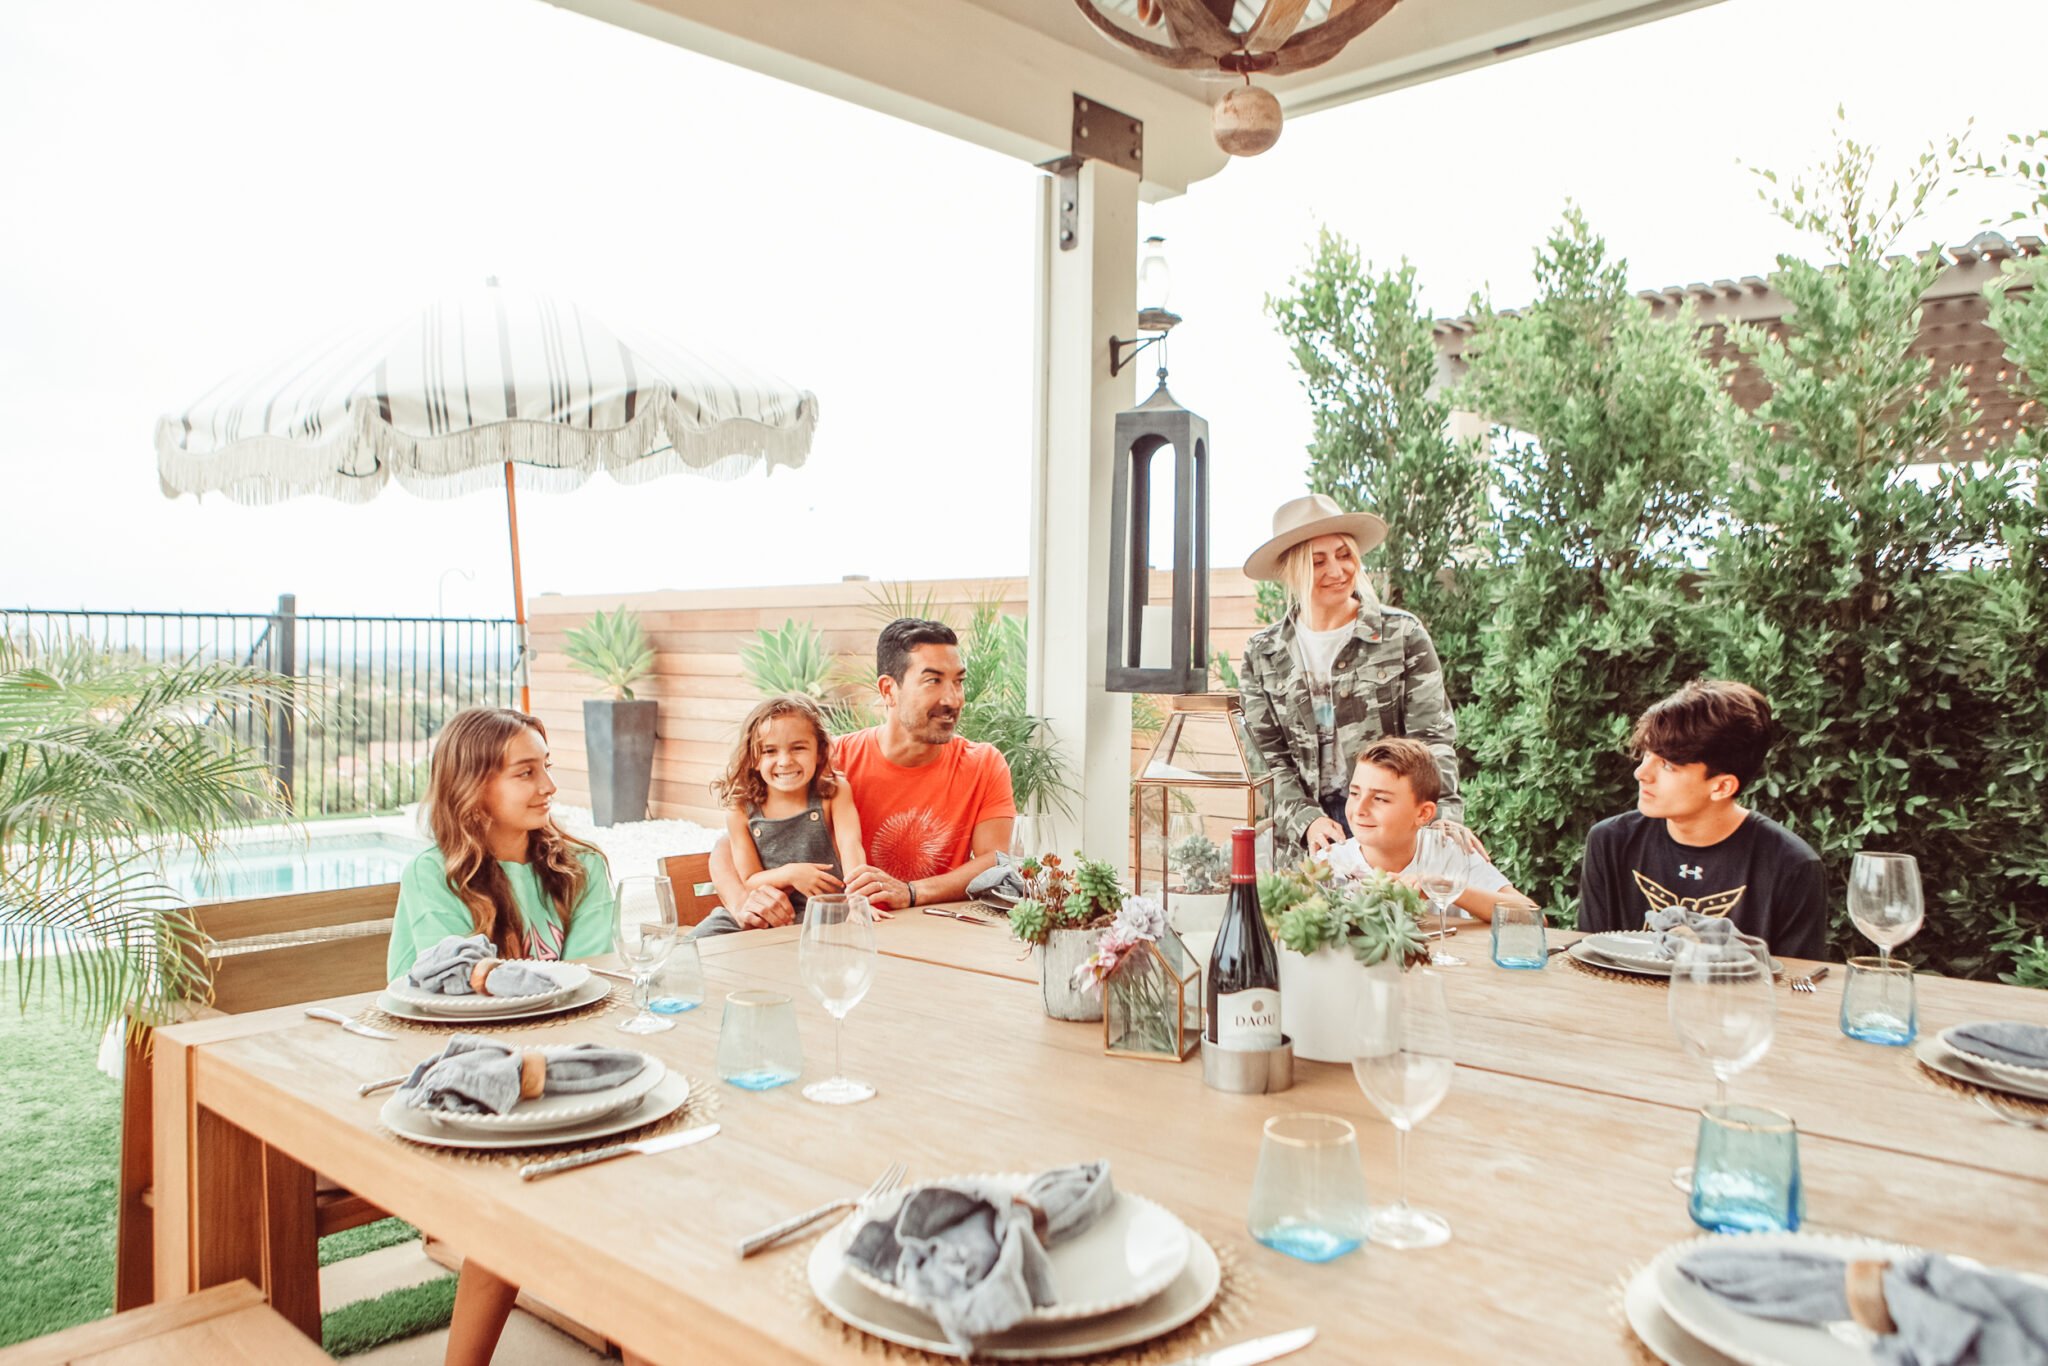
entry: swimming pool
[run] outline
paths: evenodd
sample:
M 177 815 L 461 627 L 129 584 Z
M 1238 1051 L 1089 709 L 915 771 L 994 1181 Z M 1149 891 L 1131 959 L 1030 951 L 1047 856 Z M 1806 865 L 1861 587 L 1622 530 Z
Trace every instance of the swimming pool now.
M 189 854 L 171 861 L 165 868 L 167 882 L 189 902 L 208 902 L 353 888 L 397 881 L 409 861 L 429 843 L 423 838 L 387 832 L 314 833 L 304 838 L 274 838 L 221 847 L 208 867 Z

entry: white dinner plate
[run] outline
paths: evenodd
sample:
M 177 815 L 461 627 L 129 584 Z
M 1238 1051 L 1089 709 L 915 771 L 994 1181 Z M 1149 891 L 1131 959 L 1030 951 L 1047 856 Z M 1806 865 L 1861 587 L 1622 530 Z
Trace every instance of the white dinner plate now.
M 1661 967 L 1668 975 L 1673 955 L 1658 952 L 1659 935 L 1649 931 L 1625 932 L 1603 932 L 1592 934 L 1580 941 L 1588 946 L 1588 950 L 1604 959 L 1651 967 Z
M 1213 1250 L 1202 1236 L 1189 1231 L 1187 1260 L 1182 1272 L 1160 1293 L 1138 1305 L 1098 1317 L 1058 1323 L 1025 1325 L 976 1342 L 976 1360 L 1033 1360 L 1085 1356 L 1131 1346 L 1166 1334 L 1193 1320 L 1213 1302 L 1220 1285 L 1220 1266 Z M 874 1294 L 844 1270 L 844 1248 L 862 1221 L 854 1215 L 816 1242 L 806 1268 L 811 1288 L 828 1311 L 847 1324 L 885 1341 L 948 1357 L 960 1356 L 929 1316 Z
M 577 1124 L 543 1133 L 524 1132 L 483 1135 L 452 1130 L 428 1120 L 423 1112 L 406 1107 L 395 1095 L 379 1111 L 379 1119 L 400 1138 L 423 1145 L 468 1150 L 511 1150 L 548 1147 L 620 1134 L 665 1117 L 687 1104 L 691 1080 L 679 1073 L 668 1073 L 632 1107 Z
M 2038 1083 L 2024 1082 L 1993 1073 L 1973 1055 L 1949 1045 L 1943 1038 L 1922 1038 L 1914 1047 L 1914 1056 L 1921 1062 L 1939 1073 L 1972 1085 L 1996 1090 L 2028 1099 L 2048 1101 L 2048 1079 Z
M 555 981 L 555 987 L 550 991 L 520 995 L 447 995 L 413 986 L 405 976 L 392 980 L 385 993 L 432 1015 L 472 1017 L 504 1015 L 507 1010 L 526 1010 L 541 1007 L 563 999 L 590 980 L 592 975 L 585 965 L 547 961 L 520 960 L 522 966 Z
M 512 1110 L 504 1114 L 472 1113 L 417 1109 L 413 1111 L 442 1129 L 481 1135 L 550 1131 L 585 1123 L 631 1106 L 659 1084 L 666 1072 L 665 1063 L 642 1053 L 643 1068 L 616 1086 L 600 1091 L 563 1094 L 518 1101 Z M 550 1058 L 569 1049 L 569 1045 L 549 1045 L 540 1050 Z M 415 1093 L 402 1089 L 397 1096 L 407 1100 Z
M 1658 1297 L 1652 1270 L 1646 1266 L 1629 1281 L 1624 1296 L 1624 1309 L 1629 1325 L 1646 1348 L 1666 1366 L 1739 1366 L 1733 1359 L 1694 1339 L 1675 1323 L 1664 1310 Z
M 563 997 L 540 1004 L 507 1009 L 504 1004 L 512 998 L 488 998 L 499 1003 L 503 1013 L 487 1014 L 451 1015 L 424 1010 L 415 1003 L 395 996 L 388 991 L 379 995 L 375 1003 L 378 1009 L 395 1017 L 421 1023 L 454 1026 L 473 1026 L 494 1023 L 505 1023 L 543 1017 L 585 1007 L 603 999 L 611 992 L 610 984 L 604 979 L 591 975 L 579 986 Z
M 1118 1190 L 1113 1203 L 1085 1231 L 1046 1250 L 1058 1304 L 1032 1310 L 1024 1324 L 1047 1324 L 1092 1318 L 1138 1305 L 1162 1292 L 1184 1270 L 1194 1236 L 1183 1222 L 1152 1200 Z M 891 1217 L 914 1191 L 950 1182 L 928 1182 L 918 1187 L 892 1192 L 858 1206 L 848 1220 L 842 1245 L 868 1220 Z M 904 1290 L 850 1266 L 846 1272 L 874 1295 L 914 1309 L 915 1302 Z M 958 1177 L 959 1182 L 987 1183 L 999 1189 L 1020 1193 L 1033 1179 L 1031 1174 L 1001 1173 Z
M 1679 1272 L 1678 1263 L 1687 1252 L 1711 1242 L 1731 1243 L 1737 1239 L 1755 1248 L 1786 1248 L 1850 1260 L 1894 1260 L 1916 1254 L 1917 1249 L 1870 1238 L 1804 1233 L 1760 1233 L 1715 1236 L 1687 1240 L 1666 1249 L 1650 1266 L 1659 1303 L 1672 1321 L 1690 1337 L 1745 1366 L 1871 1366 L 1872 1335 L 1848 1321 L 1828 1326 L 1797 1325 L 1748 1315 L 1723 1303 Z
M 1671 976 L 1672 966 L 1669 961 L 1613 958 L 1592 947 L 1591 937 L 1574 942 L 1567 953 L 1579 961 L 1593 967 L 1640 976 L 1667 979 Z M 1782 961 L 1772 958 L 1771 969 L 1774 977 L 1782 977 L 1784 970 Z
M 2003 1083 L 2025 1087 L 2033 1091 L 2048 1090 L 2048 1069 L 1999 1061 L 1983 1057 L 1951 1041 L 1949 1037 L 1956 1025 L 1942 1031 L 1938 1037 L 1943 1047 L 1970 1065 L 1997 1078 Z

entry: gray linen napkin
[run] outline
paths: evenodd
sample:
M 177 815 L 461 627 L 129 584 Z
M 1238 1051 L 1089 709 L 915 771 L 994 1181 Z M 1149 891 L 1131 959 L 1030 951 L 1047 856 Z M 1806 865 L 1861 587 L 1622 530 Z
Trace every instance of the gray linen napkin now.
M 998 851 L 996 863 L 971 880 L 966 890 L 969 899 L 1007 911 L 1027 895 L 1028 891 L 1020 871 L 1023 861 L 1006 852 Z
M 460 1033 L 451 1039 L 442 1052 L 417 1064 L 404 1086 L 413 1093 L 407 1103 L 413 1108 L 470 1113 L 505 1114 L 520 1101 L 521 1051 L 498 1041 Z M 637 1052 L 581 1043 L 548 1059 L 543 1095 L 601 1091 L 627 1082 L 645 1067 L 645 1058 Z
M 1652 951 L 1661 959 L 1675 959 L 1679 945 L 1693 939 L 1706 946 L 1710 961 L 1740 962 L 1751 957 L 1750 951 L 1738 939 L 1739 932 L 1734 923 L 1724 918 L 1707 916 L 1676 906 L 1647 914 L 1645 928 L 1656 933 Z M 1673 933 L 1683 927 L 1689 934 Z
M 1969 1053 L 1998 1062 L 2021 1066 L 2048 1068 L 2048 1027 L 2019 1022 L 1996 1021 L 1974 1023 L 1958 1026 L 1949 1031 L 1948 1038 L 1955 1046 Z
M 447 996 L 473 995 L 468 977 L 477 962 L 497 957 L 496 950 L 481 933 L 466 937 L 450 936 L 420 954 L 406 978 L 413 987 Z M 558 989 L 553 978 L 509 959 L 491 972 L 488 980 L 492 996 L 520 996 L 544 994 Z
M 1017 1198 L 987 1183 L 967 1181 L 922 1188 L 905 1199 L 893 1218 L 870 1220 L 853 1237 L 845 1257 L 866 1273 L 909 1294 L 918 1307 L 935 1318 L 952 1344 L 964 1353 L 971 1353 L 975 1339 L 1009 1330 L 1035 1308 L 1057 1302 L 1046 1250 L 1088 1229 L 1116 1199 L 1106 1160 L 1052 1169 L 1034 1178 Z
M 1874 1358 L 1885 1366 L 2048 1366 L 2048 1289 L 2006 1274 L 1967 1266 L 1942 1256 L 1923 1254 L 1891 1264 L 1882 1275 L 1886 1306 L 1898 1331 L 1875 1337 Z M 1779 1249 L 1745 1249 L 1737 1243 L 1705 1245 L 1680 1259 L 1680 1272 L 1738 1312 L 1780 1321 L 1816 1325 L 1852 1319 L 1844 1283 L 1845 1264 L 1841 1258 Z

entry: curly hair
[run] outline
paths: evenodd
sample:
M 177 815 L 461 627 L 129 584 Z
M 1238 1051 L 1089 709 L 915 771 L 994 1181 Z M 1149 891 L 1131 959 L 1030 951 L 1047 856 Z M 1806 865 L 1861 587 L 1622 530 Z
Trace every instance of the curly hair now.
M 771 720 L 788 716 L 799 717 L 810 724 L 818 750 L 817 765 L 810 784 L 810 793 L 821 801 L 828 801 L 837 793 L 838 783 L 831 766 L 831 739 L 822 712 L 813 700 L 800 694 L 782 694 L 761 702 L 746 717 L 740 729 L 740 738 L 721 776 L 710 784 L 713 797 L 724 806 L 744 811 L 765 802 L 769 791 L 759 772 L 759 729 Z
M 472 708 L 459 713 L 438 733 L 432 753 L 426 811 L 432 833 L 445 861 L 448 886 L 471 911 L 473 930 L 486 936 L 503 958 L 528 957 L 528 935 L 508 881 L 489 847 L 485 795 L 513 739 L 527 729 L 546 739 L 546 730 L 538 718 L 507 708 Z M 582 899 L 589 874 L 576 853 L 596 848 L 562 831 L 550 819 L 544 827 L 528 832 L 528 858 L 544 891 L 556 908 L 566 941 L 574 906 Z

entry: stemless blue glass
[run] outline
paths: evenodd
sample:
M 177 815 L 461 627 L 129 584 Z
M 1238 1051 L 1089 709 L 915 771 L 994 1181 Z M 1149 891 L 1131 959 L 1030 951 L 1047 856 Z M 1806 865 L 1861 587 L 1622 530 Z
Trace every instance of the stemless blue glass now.
M 1543 910 L 1532 901 L 1508 898 L 1502 900 L 1495 906 L 1491 925 L 1492 957 L 1496 965 L 1504 969 L 1539 970 L 1545 967 L 1548 960 Z
M 1371 1220 L 1355 1126 L 1339 1118 L 1315 1114 L 1289 1114 L 1266 1120 L 1248 1218 L 1248 1230 L 1262 1245 L 1307 1262 L 1326 1262 L 1356 1249 L 1365 1241 Z
M 1795 1123 L 1788 1114 L 1758 1107 L 1714 1104 L 1702 1108 L 1688 1211 L 1695 1224 L 1714 1232 L 1797 1231 L 1804 1218 L 1804 1200 Z
M 695 941 L 679 936 L 669 957 L 654 974 L 650 991 L 649 1008 L 659 1015 L 676 1015 L 695 1009 L 704 1002 L 705 990 L 700 954 Z
M 1917 1038 L 1917 1010 L 1915 984 L 1912 965 L 1898 960 L 1873 956 L 1850 957 L 1840 1013 L 1840 1028 L 1845 1035 L 1860 1041 L 1891 1046 L 1909 1045 Z
M 726 999 L 717 1052 L 718 1073 L 724 1081 L 747 1090 L 765 1090 L 791 1082 L 801 1074 L 802 1062 L 795 1012 L 791 996 L 765 991 L 751 990 L 730 993 Z

